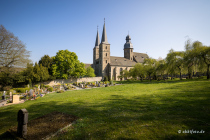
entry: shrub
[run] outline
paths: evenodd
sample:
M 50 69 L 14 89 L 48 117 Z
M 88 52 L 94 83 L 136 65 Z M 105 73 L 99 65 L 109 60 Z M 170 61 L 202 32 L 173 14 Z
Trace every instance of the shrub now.
M 11 89 L 13 87 L 11 86 L 5 86 L 4 88 L 3 86 L 3 91 L 7 91 Z
M 49 88 L 51 86 L 47 85 L 44 85 L 45 88 Z
M 25 99 L 25 97 L 24 96 L 20 96 L 19 100 L 20 99 Z
M 56 92 L 58 93 L 63 93 L 64 91 L 63 90 L 59 90 L 59 91 Z
M 53 91 L 53 87 L 49 87 L 48 90 L 48 91 L 52 92 Z

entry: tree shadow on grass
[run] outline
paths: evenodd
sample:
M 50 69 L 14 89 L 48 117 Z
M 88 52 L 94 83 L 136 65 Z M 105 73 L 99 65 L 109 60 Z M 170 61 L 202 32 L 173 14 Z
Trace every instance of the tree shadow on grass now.
M 151 95 L 141 95 L 130 98 L 120 95 L 112 95 L 100 100 L 102 101 L 88 103 L 84 100 L 80 100 L 76 102 L 68 102 L 68 103 L 60 101 L 39 102 L 38 104 L 32 104 L 25 107 L 29 113 L 29 120 L 36 118 L 54 111 L 58 111 L 77 116 L 81 119 L 74 125 L 74 129 L 68 130 L 71 132 L 60 135 L 57 139 L 61 138 L 80 139 L 134 139 L 206 139 L 210 139 L 210 124 L 209 120 L 210 116 L 210 108 L 209 104 L 210 100 L 209 92 L 210 90 L 208 86 L 202 87 L 194 85 L 194 89 L 191 91 L 186 91 L 182 85 L 174 85 L 168 88 L 171 89 L 183 89 L 179 91 L 169 90 L 168 96 L 166 95 L 155 96 Z M 17 125 L 16 118 L 18 110 L 17 108 L 13 109 L 12 107 L 3 110 L 0 114 L 1 126 L 8 128 L 12 125 Z M 182 131 L 191 129 L 196 130 L 204 130 L 205 134 L 193 134 L 187 133 L 188 134 L 178 133 L 178 129 Z M 3 133 L 0 137 L 7 135 Z M 9 114 L 10 118 L 5 118 Z M 0 128 L 1 132 L 5 130 Z M 184 86 L 190 86 L 190 82 L 189 85 Z

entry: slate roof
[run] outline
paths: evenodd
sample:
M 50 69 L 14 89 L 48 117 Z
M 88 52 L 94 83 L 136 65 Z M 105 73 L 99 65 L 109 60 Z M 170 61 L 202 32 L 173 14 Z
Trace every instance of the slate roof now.
M 97 29 L 96 41 L 95 42 L 95 47 L 99 47 L 100 41 L 98 31 Z
M 89 67 L 90 65 L 93 69 L 93 64 L 85 64 L 85 68 Z
M 104 24 L 103 31 L 101 41 L 101 43 L 104 43 L 109 44 L 108 41 L 106 32 L 105 23 Z
M 133 52 L 134 60 L 135 61 L 138 63 L 143 63 L 145 58 L 149 58 L 149 56 L 147 54 L 143 53 L 142 53 Z
M 110 56 L 110 65 L 113 66 L 130 66 L 131 67 L 135 65 L 137 63 L 134 61 L 132 61 L 123 57 L 120 57 Z

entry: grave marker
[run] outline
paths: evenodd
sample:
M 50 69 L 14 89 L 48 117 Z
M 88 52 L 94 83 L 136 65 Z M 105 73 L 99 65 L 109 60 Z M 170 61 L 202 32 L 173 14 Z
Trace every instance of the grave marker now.
M 26 109 L 22 109 L 18 111 L 18 115 L 17 120 L 18 121 L 17 134 L 19 137 L 25 138 L 27 134 L 27 130 L 28 116 L 28 111 Z

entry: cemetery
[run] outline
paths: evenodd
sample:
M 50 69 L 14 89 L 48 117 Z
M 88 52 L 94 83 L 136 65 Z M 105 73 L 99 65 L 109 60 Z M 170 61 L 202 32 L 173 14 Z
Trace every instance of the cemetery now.
M 51 86 L 42 84 L 38 85 L 36 85 L 32 88 L 29 88 L 29 85 L 27 86 L 28 88 L 15 88 L 8 91 L 2 91 L 2 98 L 0 107 L 5 105 L 9 105 L 14 104 L 23 103 L 27 100 L 35 100 L 45 96 L 47 94 L 55 92 L 60 93 L 71 90 L 88 89 L 101 87 L 105 87 L 117 85 L 114 83 L 113 85 L 113 81 L 109 82 L 110 81 L 101 81 L 89 82 L 81 81 L 83 82 L 78 82 L 61 84 L 59 83 L 56 85 Z M 42 88 L 40 88 L 40 85 L 42 85 Z M 3 102 L 6 101 L 8 102 Z M 0 92 L 1 94 L 1 90 Z
M 96 82 L 84 83 L 86 82 L 77 83 L 73 83 L 62 85 L 56 85 L 52 87 L 54 89 L 47 94 L 40 84 L 39 96 L 44 95 L 44 98 L 40 97 L 33 100 L 33 93 L 39 92 L 36 89 L 30 90 L 27 92 L 31 96 L 31 102 L 29 100 L 22 104 L 16 104 L 8 106 L 2 106 L 0 116 L 1 120 L 0 124 L 5 127 L 0 127 L 0 139 L 17 137 L 17 126 L 18 128 L 17 114 L 20 109 L 26 109 L 28 113 L 27 135 L 31 140 L 34 137 L 41 137 L 43 138 L 50 137 L 66 139 L 100 139 L 101 137 L 113 139 L 122 137 L 136 139 L 148 139 L 167 138 L 178 139 L 182 136 L 176 132 L 179 130 L 195 129 L 201 131 L 209 132 L 209 95 L 210 91 L 209 86 L 209 80 L 186 80 L 180 81 L 178 80 L 146 82 L 134 81 L 123 81 L 115 82 L 115 86 L 111 86 L 110 83 Z M 210 135 L 206 133 L 204 134 L 191 135 L 185 134 L 186 138 L 199 139 L 207 139 Z M 61 90 L 65 90 L 65 92 L 59 93 L 56 92 Z M 201 115 L 203 111 L 206 115 Z M 46 128 L 50 128 L 48 133 Z M 59 124 L 60 121 L 64 124 Z

